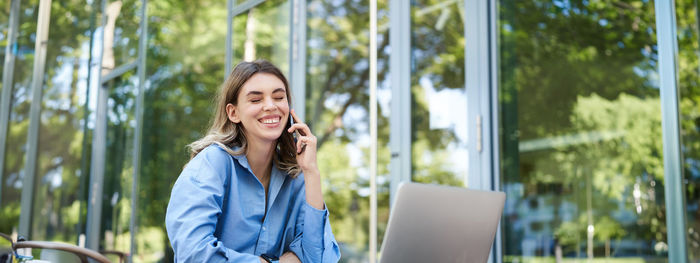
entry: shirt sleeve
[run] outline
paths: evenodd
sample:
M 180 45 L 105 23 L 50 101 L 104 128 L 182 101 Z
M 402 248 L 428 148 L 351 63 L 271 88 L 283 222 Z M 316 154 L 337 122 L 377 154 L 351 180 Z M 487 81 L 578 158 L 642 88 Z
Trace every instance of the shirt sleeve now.
M 324 203 L 324 210 L 317 209 L 308 204 L 305 200 L 305 190 L 300 191 L 303 202 L 302 208 L 298 216 L 295 229 L 296 229 L 295 238 L 290 245 L 290 250 L 295 253 L 300 260 L 305 263 L 316 262 L 338 262 L 340 258 L 340 250 L 332 232 L 330 223 L 328 217 L 329 213 Z
M 216 159 L 211 160 L 206 157 L 204 150 L 187 165 L 177 180 L 173 188 L 166 213 L 166 225 L 167 233 L 174 251 L 175 262 L 252 262 L 259 263 L 260 259 L 256 255 L 241 253 L 225 247 L 214 235 L 218 219 L 222 214 L 222 207 L 224 196 L 225 175 L 221 175 L 216 171 L 221 169 L 215 169 L 212 164 Z

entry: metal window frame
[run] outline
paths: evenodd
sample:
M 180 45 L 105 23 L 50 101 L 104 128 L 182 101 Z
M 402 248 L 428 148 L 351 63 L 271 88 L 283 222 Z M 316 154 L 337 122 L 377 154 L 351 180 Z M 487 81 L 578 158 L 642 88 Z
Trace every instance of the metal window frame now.
M 9 117 L 11 109 L 11 97 L 13 93 L 13 81 L 15 57 L 16 55 L 14 51 L 17 40 L 17 33 L 19 21 L 19 0 L 12 0 L 10 9 L 9 24 L 8 28 L 7 45 L 5 48 L 5 56 L 2 80 L 3 85 L 1 98 L 0 99 L 0 206 L 2 203 L 2 185 L 4 174 L 4 163 L 6 151 L 7 138 L 9 131 Z
M 232 9 L 229 9 L 232 15 L 232 17 L 234 17 L 253 8 L 262 3 L 266 1 L 267 0 L 249 0 L 237 5 L 234 0 Z
M 683 175 L 679 112 L 678 67 L 678 46 L 676 35 L 675 1 L 655 1 L 655 8 L 657 40 L 659 60 L 658 64 L 662 121 L 662 126 L 664 174 L 665 185 L 664 183 L 666 210 L 667 216 L 666 218 L 669 262 L 688 262 L 686 238 L 687 229 L 685 213 L 685 189 L 683 181 Z
M 112 80 L 120 76 L 129 71 L 130 71 L 139 66 L 139 62 L 138 58 L 137 60 L 129 62 L 125 64 L 118 66 L 111 71 L 107 74 L 101 77 L 100 82 L 103 85 Z
M 89 83 L 99 83 L 91 88 L 98 88 L 97 106 L 91 158 L 93 163 L 91 167 L 90 178 L 90 187 L 88 201 L 88 209 L 86 235 L 86 247 L 95 250 L 99 249 L 102 200 L 106 156 L 107 114 L 107 105 L 109 94 L 109 89 L 106 83 L 136 68 L 139 80 L 137 88 L 136 116 L 136 125 L 134 133 L 132 155 L 132 182 L 130 226 L 130 250 L 128 261 L 131 262 L 132 256 L 136 252 L 135 237 L 138 225 L 137 218 L 138 195 L 140 172 L 140 161 L 144 100 L 147 40 L 147 0 L 141 0 L 138 56 L 136 60 L 119 66 L 107 74 L 102 75 L 101 68 L 104 49 L 104 30 L 101 35 L 102 41 L 98 41 L 100 48 L 98 62 L 91 66 L 97 67 L 98 74 Z M 106 24 L 107 20 L 106 9 L 108 0 L 102 0 L 102 29 Z
M 377 169 L 377 136 L 377 70 L 377 0 L 370 0 L 370 16 L 369 27 L 370 27 L 369 48 L 369 96 L 370 140 L 370 200 L 369 249 L 369 263 L 375 263 L 377 259 L 377 187 L 376 183 Z
M 92 74 L 89 84 L 90 89 L 98 88 L 97 95 L 95 122 L 95 126 L 93 134 L 92 150 L 91 155 L 91 165 L 87 205 L 86 234 L 86 247 L 97 251 L 99 247 L 100 231 L 100 226 L 102 210 L 102 200 L 106 153 L 107 113 L 108 92 L 107 88 L 102 82 L 102 68 L 104 49 L 104 43 L 105 35 L 104 28 L 107 23 L 107 17 L 106 10 L 108 0 L 102 0 L 102 4 L 101 11 L 102 17 L 100 41 L 95 42 L 99 44 L 95 48 L 99 48 L 99 57 L 96 62 L 92 67 L 97 67 L 97 74 Z
M 475 1 L 464 0 L 462 4 L 465 8 L 465 18 L 469 21 L 464 21 L 465 51 L 465 87 L 467 95 L 467 102 L 468 112 L 467 117 L 468 149 L 469 166 L 467 187 L 472 189 L 492 191 L 498 189 L 497 180 L 497 170 L 495 164 L 494 154 L 498 150 L 493 146 L 496 139 L 494 125 L 498 123 L 494 118 L 496 114 L 493 110 L 493 95 L 497 93 L 497 84 L 495 76 L 497 62 L 493 53 L 496 42 L 494 31 L 495 31 L 494 1 L 487 0 Z M 502 262 L 500 225 L 491 250 L 489 262 Z
M 33 204 L 37 163 L 38 147 L 38 138 L 40 122 L 41 103 L 48 39 L 48 35 L 50 23 L 51 7 L 52 0 L 40 0 L 35 47 L 35 53 L 31 88 L 32 92 L 32 97 L 30 109 L 30 120 L 27 143 L 28 148 L 26 156 L 25 171 L 22 190 L 21 200 L 19 234 L 29 238 L 32 236 L 31 229 Z
M 490 68 L 482 65 L 490 65 L 489 54 L 488 1 L 465 1 L 465 17 L 471 21 L 464 21 L 465 31 L 465 87 L 467 95 L 468 105 L 467 123 L 469 128 L 468 133 L 469 165 L 467 188 L 483 190 L 494 190 L 491 178 L 490 168 L 491 156 L 491 138 L 490 127 L 491 119 L 486 117 L 490 116 L 490 78 L 489 74 Z
M 491 177 L 492 190 L 501 190 L 500 159 L 499 128 L 498 87 L 499 80 L 498 73 L 498 0 L 488 0 L 488 35 L 489 43 L 488 47 L 490 88 L 488 94 L 487 103 L 490 110 L 487 116 L 491 124 L 487 126 L 489 129 L 487 133 L 489 138 L 490 147 L 489 148 L 490 152 L 488 166 Z M 494 248 L 492 255 L 493 262 L 499 263 L 503 262 L 503 245 L 502 226 L 499 222 L 499 225 L 494 242 Z
M 390 0 L 389 9 L 390 27 L 389 31 L 391 47 L 390 60 L 390 78 L 392 98 L 390 117 L 390 149 L 391 153 L 390 170 L 390 207 L 394 202 L 399 183 L 411 181 L 411 120 L 410 116 L 411 85 L 410 81 L 411 63 L 410 2 L 402 0 Z
M 232 69 L 233 48 L 232 45 L 233 40 L 232 36 L 233 26 L 233 8 L 236 0 L 227 0 L 227 33 L 225 43 L 225 62 L 224 81 L 227 79 L 228 75 Z
M 290 47 L 289 51 L 290 79 L 292 98 L 295 114 L 304 122 L 305 116 L 306 109 L 305 105 L 306 97 L 306 81 L 305 83 L 306 74 L 306 0 L 288 0 L 291 2 L 290 7 Z
M 132 166 L 133 174 L 131 199 L 130 232 L 130 252 L 128 258 L 128 262 L 133 262 L 133 256 L 137 253 L 136 241 L 136 233 L 138 233 L 138 224 L 137 219 L 138 209 L 138 192 L 140 184 L 141 150 L 143 127 L 144 101 L 146 82 L 146 66 L 148 27 L 147 12 L 148 0 L 141 0 L 140 21 L 140 33 L 138 57 L 138 79 L 136 110 L 136 124 L 133 143 Z

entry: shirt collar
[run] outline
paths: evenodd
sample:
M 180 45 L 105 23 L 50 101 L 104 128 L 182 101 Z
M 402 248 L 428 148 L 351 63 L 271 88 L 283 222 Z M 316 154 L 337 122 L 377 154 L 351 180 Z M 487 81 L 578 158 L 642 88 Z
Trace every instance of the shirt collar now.
M 281 189 L 282 186 L 287 176 L 284 172 L 280 170 L 274 162 L 273 162 L 271 170 L 271 175 L 269 187 L 269 195 L 268 208 L 270 208 Z M 254 176 L 247 159 L 247 157 L 244 153 L 240 155 L 233 155 L 240 165 L 244 167 Z M 235 146 L 231 149 L 234 151 L 239 151 L 241 147 L 239 146 Z
M 240 154 L 242 155 L 233 155 L 233 156 L 239 163 L 240 164 L 247 169 L 252 173 L 252 170 L 248 162 L 247 158 L 245 154 Z M 240 151 L 239 150 L 242 148 L 239 146 L 235 146 L 231 148 L 234 152 Z M 273 167 L 274 169 L 274 164 Z

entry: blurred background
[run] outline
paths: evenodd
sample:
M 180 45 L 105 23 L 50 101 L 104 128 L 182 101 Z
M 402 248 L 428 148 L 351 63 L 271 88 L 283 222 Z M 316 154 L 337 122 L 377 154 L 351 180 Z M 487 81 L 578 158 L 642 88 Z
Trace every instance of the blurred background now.
M 278 65 L 290 80 L 294 107 L 317 136 L 324 195 L 343 262 L 368 262 L 370 231 L 376 231 L 381 246 L 395 187 L 403 180 L 506 192 L 507 200 L 493 251 L 493 262 L 669 262 L 668 234 L 681 235 L 690 262 L 700 262 L 700 33 L 699 6 L 696 0 L 675 0 L 675 15 L 656 13 L 654 2 L 646 0 L 463 0 L 378 0 L 378 72 L 369 72 L 369 2 L 365 0 L 251 0 L 247 1 L 123 0 L 0 0 L 0 58 L 2 70 L 0 117 L 0 233 L 130 253 L 132 262 L 173 262 L 171 250 L 163 221 L 172 186 L 189 157 L 185 145 L 203 136 L 214 110 L 213 96 L 234 64 L 244 60 L 267 59 Z M 378 129 L 377 214 L 370 214 L 370 176 L 369 75 L 378 76 Z M 675 23 L 677 86 L 668 86 L 660 81 L 657 18 Z M 664 150 L 662 108 L 679 112 L 680 159 L 671 160 L 681 167 L 682 174 L 665 175 Z M 667 214 L 667 198 L 682 196 L 682 215 Z M 678 108 L 660 98 L 661 90 L 678 88 Z M 666 194 L 665 183 L 668 178 L 680 179 L 682 192 Z M 685 222 L 685 231 L 669 232 L 667 217 Z M 378 218 L 377 229 L 370 229 L 370 217 Z

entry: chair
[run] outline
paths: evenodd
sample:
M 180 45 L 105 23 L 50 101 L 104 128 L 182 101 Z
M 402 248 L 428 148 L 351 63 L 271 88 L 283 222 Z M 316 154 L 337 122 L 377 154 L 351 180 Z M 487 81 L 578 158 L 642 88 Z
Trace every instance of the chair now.
M 0 263 L 12 263 L 13 261 L 14 254 L 13 247 L 13 242 L 10 236 L 7 235 L 3 233 L 0 233 L 0 246 Z
M 52 262 L 75 262 L 88 263 L 88 257 L 100 263 L 111 263 L 111 261 L 101 254 L 89 249 L 83 248 L 73 245 L 55 242 L 43 241 L 19 241 L 14 244 L 13 249 L 16 250 L 24 248 L 41 249 L 41 260 L 48 260 Z

